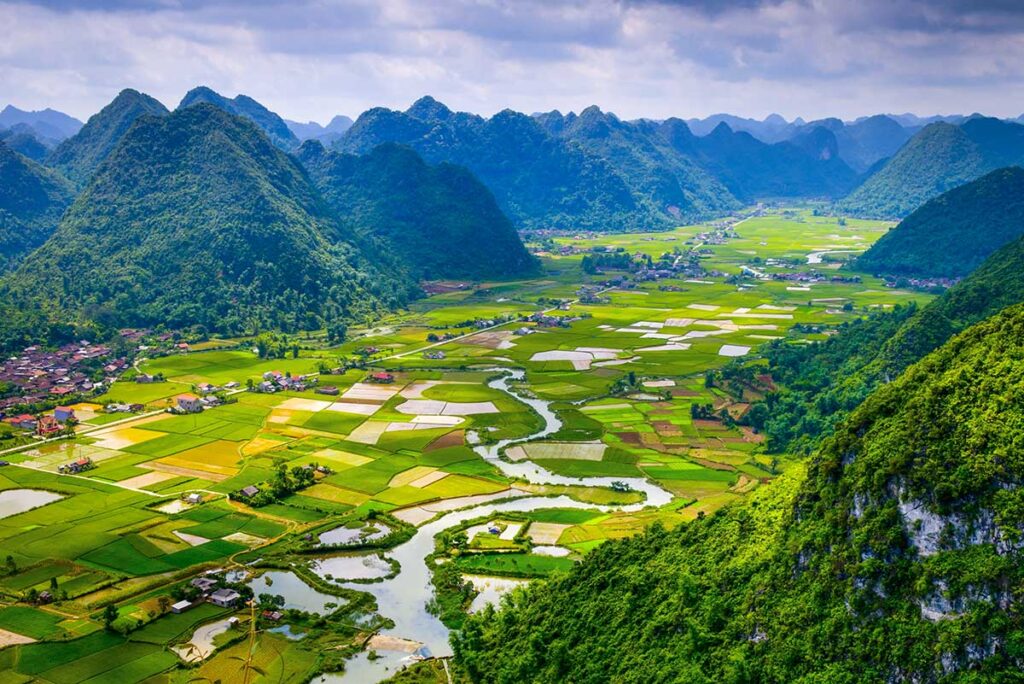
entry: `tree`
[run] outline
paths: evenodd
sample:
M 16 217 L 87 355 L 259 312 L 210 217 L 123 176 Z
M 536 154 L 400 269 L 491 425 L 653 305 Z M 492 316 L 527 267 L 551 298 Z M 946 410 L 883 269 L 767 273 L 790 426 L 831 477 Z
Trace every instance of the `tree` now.
M 171 604 L 170 598 L 164 595 L 159 597 L 158 602 L 160 613 L 166 613 L 169 608 Z
M 117 608 L 114 604 L 108 604 L 104 610 L 103 615 L 104 626 L 108 630 L 112 630 L 114 622 L 119 618 L 119 612 Z
M 347 325 L 342 322 L 335 322 L 327 328 L 327 337 L 329 342 L 336 344 L 341 344 L 347 339 Z

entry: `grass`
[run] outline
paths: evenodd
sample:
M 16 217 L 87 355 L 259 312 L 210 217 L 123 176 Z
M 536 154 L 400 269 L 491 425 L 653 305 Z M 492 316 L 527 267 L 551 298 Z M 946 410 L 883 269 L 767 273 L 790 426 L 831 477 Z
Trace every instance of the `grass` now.
M 575 564 L 572 560 L 565 558 L 515 553 L 502 553 L 498 554 L 468 554 L 461 556 L 454 561 L 461 571 L 474 574 L 516 576 L 521 577 L 546 577 L 557 572 L 565 572 L 571 569 Z
M 59 615 L 34 608 L 23 606 L 10 606 L 0 608 L 0 628 L 39 640 L 59 636 L 65 632 L 59 625 L 64 618 Z

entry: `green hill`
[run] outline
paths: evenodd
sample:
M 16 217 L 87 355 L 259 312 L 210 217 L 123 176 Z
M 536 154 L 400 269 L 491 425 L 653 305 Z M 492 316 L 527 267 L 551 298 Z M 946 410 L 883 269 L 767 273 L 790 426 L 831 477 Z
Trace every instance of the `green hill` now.
M 167 114 L 167 109 L 155 99 L 132 89 L 125 89 L 109 104 L 89 119 L 76 134 L 62 142 L 51 154 L 47 160 L 48 165 L 55 167 L 77 186 L 84 186 L 99 166 L 117 145 L 138 117 L 145 115 L 163 116 Z
M 197 104 L 164 117 L 145 117 L 136 122 L 65 216 L 56 233 L 4 281 L 4 292 L 23 324 L 45 331 L 55 322 L 115 326 L 162 325 L 172 328 L 199 326 L 227 333 L 318 328 L 328 321 L 358 319 L 404 302 L 414 288 L 404 276 L 397 277 L 391 259 L 366 250 L 357 237 L 336 221 L 300 166 L 278 149 L 251 123 L 208 104 Z
M 989 172 L 1002 167 L 1024 163 L 1024 126 L 991 118 L 975 117 L 957 125 L 942 122 L 930 124 L 916 134 L 884 165 L 841 203 L 843 209 L 859 215 L 888 218 L 906 216 L 929 200 L 953 188 L 978 178 Z
M 275 145 L 286 151 L 291 151 L 301 143 L 283 119 L 255 100 L 245 95 L 239 95 L 234 98 L 227 98 L 207 87 L 201 86 L 188 91 L 177 108 L 181 109 L 202 102 L 213 104 L 228 112 L 250 120 L 266 134 Z
M 685 682 L 834 683 L 877 682 L 1017 682 L 1024 658 L 1024 614 L 1020 610 L 1024 516 L 1019 485 L 1024 475 L 1024 458 L 1018 444 L 1024 413 L 1024 307 L 1016 306 L 962 334 L 877 391 L 853 413 L 802 472 L 793 472 L 741 503 L 671 531 L 656 529 L 630 540 L 604 543 L 570 573 L 514 593 L 498 614 L 489 609 L 469 618 L 454 640 L 456 657 L 473 682 Z
M 854 263 L 854 268 L 869 272 L 922 277 L 961 277 L 973 271 L 987 256 L 1006 243 L 1024 234 L 1024 169 L 1011 167 L 995 171 L 928 201 L 885 235 Z
M 73 199 L 73 192 L 69 184 L 55 172 L 45 168 L 10 149 L 4 142 L 0 142 L 0 272 L 9 269 L 30 251 L 43 243 L 54 230 L 61 216 Z
M 537 264 L 524 247 L 515 229 L 498 207 L 491 193 L 466 169 L 451 164 L 427 165 L 412 149 L 393 144 L 383 144 L 364 156 L 327 152 L 319 142 L 309 141 L 300 148 L 299 157 L 327 201 L 341 219 L 360 235 L 381 242 L 381 250 L 398 256 L 409 272 L 422 279 L 457 278 L 492 278 L 524 275 L 537 271 Z

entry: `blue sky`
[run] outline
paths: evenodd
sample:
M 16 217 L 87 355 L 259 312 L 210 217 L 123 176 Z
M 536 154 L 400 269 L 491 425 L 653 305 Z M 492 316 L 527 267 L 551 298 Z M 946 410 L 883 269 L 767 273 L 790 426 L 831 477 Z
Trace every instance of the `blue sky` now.
M 523 111 L 578 110 L 594 103 L 623 117 L 701 116 L 722 111 L 759 118 L 776 111 L 789 118 L 852 117 L 880 112 L 965 113 L 1017 116 L 1024 112 L 1024 3 L 1013 0 L 589 0 L 291 0 L 208 0 L 49 0 L 0 2 L 0 105 L 9 102 L 23 108 L 55 107 L 85 119 L 126 86 L 142 90 L 173 107 L 189 88 L 203 83 L 226 95 L 249 94 L 289 119 L 326 121 L 338 112 L 354 116 L 372 106 L 402 108 L 428 93 L 454 108 L 488 115 L 507 107 Z

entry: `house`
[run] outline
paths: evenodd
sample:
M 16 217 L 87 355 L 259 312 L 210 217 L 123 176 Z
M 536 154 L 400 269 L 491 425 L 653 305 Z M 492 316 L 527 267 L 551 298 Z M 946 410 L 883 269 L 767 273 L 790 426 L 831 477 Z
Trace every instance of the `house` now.
M 174 398 L 176 407 L 181 411 L 187 413 L 200 413 L 203 409 L 203 405 L 199 397 L 190 393 L 179 394 Z
M 154 382 L 154 377 L 148 374 L 140 373 L 135 377 L 135 382 L 141 384 L 148 384 Z
M 339 394 L 339 390 L 336 386 L 328 385 L 318 387 L 313 391 L 316 393 L 325 395 L 336 396 Z
M 219 388 L 209 383 L 201 383 L 196 387 L 200 394 L 205 395 L 211 394 L 219 390 Z
M 264 380 L 272 382 L 279 382 L 286 376 L 280 371 L 265 371 L 262 376 Z
M 191 580 L 190 584 L 204 594 L 207 594 L 215 588 L 217 584 L 217 580 L 209 577 L 198 577 Z
M 424 353 L 424 358 L 428 359 L 437 360 L 446 359 L 446 354 L 442 351 L 428 351 Z
M 248 498 L 252 497 L 259 493 L 260 490 L 256 487 L 251 485 L 241 489 L 241 494 Z
M 276 390 L 276 386 L 272 382 L 264 381 L 259 383 L 257 387 L 257 391 L 261 393 L 274 393 Z
M 54 411 L 54 417 L 58 422 L 63 423 L 76 420 L 74 409 L 70 407 L 57 407 Z
M 195 492 L 188 494 L 185 498 L 186 502 L 190 504 L 195 505 L 202 503 L 203 498 L 201 494 Z
M 235 606 L 242 597 L 236 590 L 225 588 L 221 588 L 209 595 L 208 601 L 220 607 L 227 608 L 231 608 Z
M 170 608 L 172 613 L 179 614 L 184 612 L 190 609 L 196 605 L 192 602 L 187 600 L 183 600 L 175 603 Z
M 41 436 L 46 437 L 52 436 L 62 431 L 64 426 L 53 416 L 49 415 L 44 415 L 38 421 L 36 429 L 36 433 Z
M 83 457 L 69 463 L 58 466 L 58 472 L 64 474 L 77 474 L 95 467 L 90 457 Z
M 369 378 L 371 382 L 382 384 L 389 384 L 395 382 L 395 377 L 391 373 L 385 372 L 378 372 L 371 374 L 370 378 Z
M 275 622 L 281 620 L 283 616 L 281 612 L 274 610 L 266 610 L 262 612 L 261 617 L 266 620 Z
M 37 424 L 37 420 L 34 416 L 27 414 L 23 414 L 7 420 L 14 427 L 26 430 L 35 430 Z
M 236 382 L 232 381 L 233 382 L 229 382 L 224 385 L 225 389 L 229 389 L 229 390 L 238 388 L 240 383 Z

